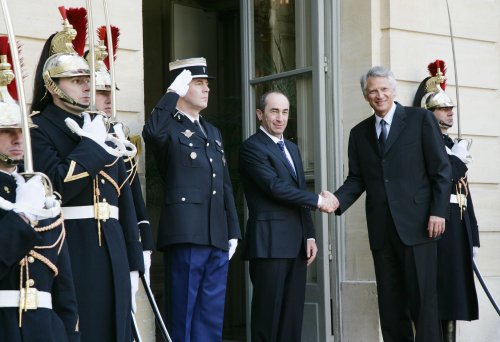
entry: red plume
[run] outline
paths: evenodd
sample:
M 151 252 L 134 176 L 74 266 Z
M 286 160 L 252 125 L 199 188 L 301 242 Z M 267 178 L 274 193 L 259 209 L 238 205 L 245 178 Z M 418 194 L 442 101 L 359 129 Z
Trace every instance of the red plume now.
M 66 10 L 64 6 L 59 6 L 58 9 L 59 10 L 61 15 L 63 19 L 63 20 L 67 19 L 67 15 Z
M 85 45 L 87 37 L 87 12 L 85 8 L 81 7 L 79 8 L 70 8 L 66 10 L 67 18 L 69 22 L 77 32 L 77 36 L 73 41 L 73 45 L 76 52 L 81 56 L 83 56 L 85 48 Z
M 8 40 L 8 36 L 0 36 L 0 55 L 7 55 L 7 62 L 11 65 L 11 69 L 13 70 L 13 66 L 11 49 Z M 7 85 L 8 92 L 15 101 L 18 101 L 18 95 L 15 77 L 11 82 L 11 83 Z M 18 54 L 20 61 L 20 65 L 22 69 L 23 65 L 23 60 L 21 56 L 20 51 L 21 46 L 18 41 L 17 43 Z
M 111 36 L 112 36 L 114 59 L 113 59 L 115 62 L 117 52 L 119 36 L 120 34 L 120 29 L 117 27 L 111 25 Z M 105 45 L 107 48 L 109 54 L 109 43 L 107 37 L 107 35 L 106 26 L 102 26 L 97 29 L 97 32 L 99 40 L 103 40 Z M 109 55 L 104 61 L 105 64 L 109 71 Z
M 439 59 L 434 62 L 429 64 L 428 67 L 429 73 L 430 71 L 431 76 L 436 76 L 438 67 L 440 69 L 444 77 L 446 74 L 446 64 L 443 60 L 439 60 Z M 446 80 L 442 83 L 441 82 L 441 87 L 444 91 L 446 87 Z

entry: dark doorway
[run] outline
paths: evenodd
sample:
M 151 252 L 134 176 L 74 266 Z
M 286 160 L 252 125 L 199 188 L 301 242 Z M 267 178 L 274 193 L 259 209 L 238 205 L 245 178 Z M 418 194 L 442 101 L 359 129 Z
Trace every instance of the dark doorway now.
M 237 171 L 239 146 L 242 139 L 242 123 L 241 86 L 240 2 L 236 0 L 143 0 L 144 77 L 145 105 L 146 120 L 154 106 L 170 84 L 168 68 L 168 63 L 172 60 L 193 57 L 207 57 L 208 71 L 217 78 L 210 82 L 210 94 L 209 107 L 201 114 L 220 129 L 222 133 L 237 206 L 239 211 L 240 223 L 243 230 L 243 192 L 240 186 L 239 175 Z M 224 340 L 237 341 L 245 341 L 245 283 L 244 264 L 240 258 L 240 250 L 237 251 L 230 264 L 228 279 L 223 336 Z M 161 179 L 154 163 L 154 158 L 146 150 L 146 177 L 147 205 L 155 237 L 160 208 L 163 198 Z M 163 269 L 161 253 L 154 253 L 152 269 L 152 286 L 159 303 L 162 307 L 164 302 L 163 285 Z

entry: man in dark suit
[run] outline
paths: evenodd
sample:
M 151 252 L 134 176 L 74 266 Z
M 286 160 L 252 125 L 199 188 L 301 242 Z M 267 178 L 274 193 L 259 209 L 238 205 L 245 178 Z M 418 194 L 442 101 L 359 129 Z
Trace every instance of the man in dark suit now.
M 361 86 L 365 99 L 376 113 L 364 120 L 351 130 L 348 149 L 349 173 L 343 185 L 336 191 L 334 200 L 339 199 L 337 215 L 343 214 L 366 190 L 366 213 L 370 245 L 374 260 L 382 334 L 385 341 L 440 341 L 437 313 L 436 268 L 437 263 L 436 238 L 443 234 L 450 192 L 451 170 L 436 120 L 431 112 L 418 108 L 404 107 L 393 101 L 396 94 L 396 82 L 392 71 L 377 66 L 372 68 L 361 77 Z M 413 336 L 412 320 L 417 333 Z
M 166 270 L 165 288 L 168 295 L 167 304 L 171 312 L 167 317 L 173 341 L 221 341 L 228 265 L 241 234 L 220 131 L 201 116 L 199 112 L 207 107 L 209 94 L 207 66 L 204 57 L 174 61 L 169 65 L 172 81 L 167 92 L 155 107 L 142 133 L 147 146 L 152 150 L 165 185 L 165 198 L 158 228 L 158 249 L 163 251 Z
M 250 275 L 253 286 L 251 314 L 251 331 L 252 341 L 301 341 L 301 334 L 307 266 L 314 261 L 317 252 L 314 229 L 310 209 L 320 208 L 325 211 L 332 210 L 333 203 L 320 195 L 307 191 L 300 153 L 296 145 L 282 137 L 287 125 L 289 110 L 289 102 L 286 96 L 279 92 L 273 91 L 262 95 L 257 112 L 257 116 L 261 124 L 260 129 L 243 143 L 240 150 L 240 172 L 249 211 L 245 237 L 244 258 L 250 261 Z

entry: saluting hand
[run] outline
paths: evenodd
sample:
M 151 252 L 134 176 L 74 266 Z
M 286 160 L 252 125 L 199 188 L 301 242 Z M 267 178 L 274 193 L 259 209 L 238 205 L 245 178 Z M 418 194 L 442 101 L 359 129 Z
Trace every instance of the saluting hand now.
M 179 74 L 168 88 L 168 92 L 169 91 L 177 93 L 180 97 L 184 97 L 187 93 L 189 89 L 189 85 L 192 79 L 192 76 L 191 71 L 185 69 Z

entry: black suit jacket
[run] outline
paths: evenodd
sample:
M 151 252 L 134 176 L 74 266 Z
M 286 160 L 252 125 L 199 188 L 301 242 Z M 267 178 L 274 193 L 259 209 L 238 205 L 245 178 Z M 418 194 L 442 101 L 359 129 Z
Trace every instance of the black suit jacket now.
M 371 116 L 360 123 L 351 130 L 348 149 L 349 163 L 349 173 L 344 183 L 335 193 L 341 204 L 336 214 L 343 214 L 366 189 L 366 213 L 371 249 L 377 250 L 383 246 L 385 229 L 390 218 L 386 211 L 389 209 L 398 233 L 403 243 L 410 246 L 435 240 L 428 237 L 426 229 L 430 215 L 446 217 L 451 185 L 451 169 L 436 120 L 431 112 L 420 108 L 406 107 L 397 104 L 384 152 L 379 149 L 375 127 L 375 115 Z
M 262 258 L 294 258 L 298 256 L 301 246 L 306 246 L 306 239 L 315 237 L 310 210 L 317 207 L 318 195 L 307 191 L 301 158 L 297 145 L 289 141 L 285 141 L 286 146 L 293 160 L 297 176 L 295 176 L 284 154 L 268 135 L 260 130 L 242 143 L 240 150 L 239 168 L 249 211 L 249 217 L 247 222 L 243 256 L 245 259 Z

